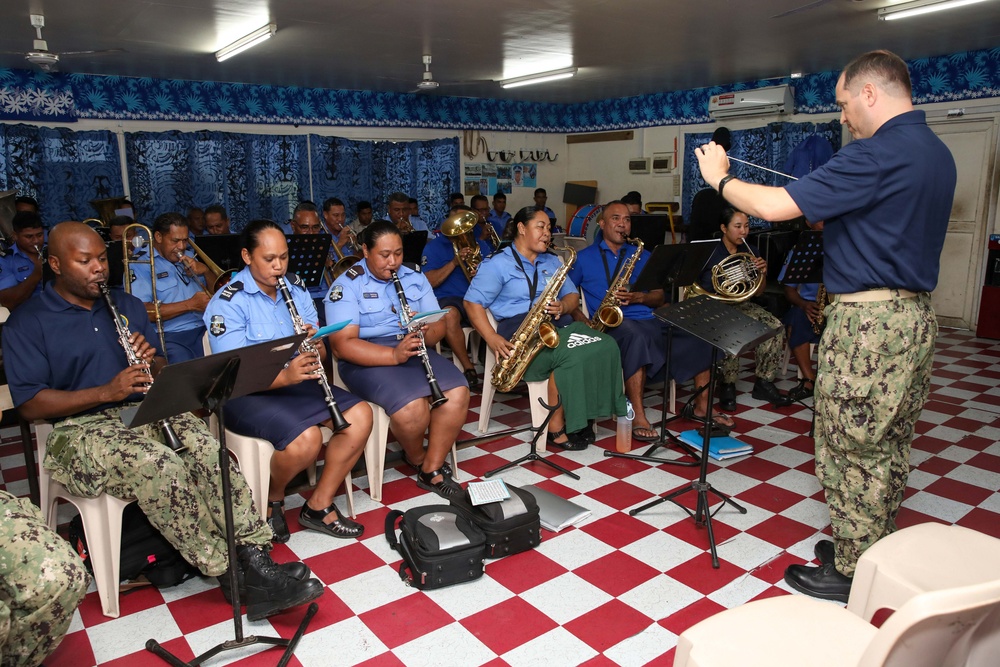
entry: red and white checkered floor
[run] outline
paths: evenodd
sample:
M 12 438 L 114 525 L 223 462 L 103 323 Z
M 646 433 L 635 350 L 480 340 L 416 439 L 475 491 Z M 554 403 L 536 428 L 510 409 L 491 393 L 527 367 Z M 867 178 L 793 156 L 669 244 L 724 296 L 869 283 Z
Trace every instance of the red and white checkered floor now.
M 809 410 L 799 405 L 774 411 L 749 397 L 751 379 L 746 361 L 735 434 L 755 447 L 754 455 L 711 464 L 709 482 L 748 508 L 746 515 L 724 506 L 714 520 L 721 569 L 711 569 L 706 533 L 679 508 L 667 502 L 632 518 L 626 511 L 694 479 L 698 470 L 604 457 L 604 449 L 614 449 L 614 421 L 600 422 L 597 445 L 582 452 L 546 454 L 582 477 L 579 482 L 535 462 L 502 474 L 509 484 L 537 484 L 592 510 L 591 518 L 558 534 L 544 531 L 537 550 L 489 562 L 482 580 L 437 591 L 420 592 L 401 583 L 396 570 L 399 561 L 382 534 L 387 511 L 443 501 L 419 489 L 403 467 L 386 471 L 383 504 L 370 501 L 366 477 L 355 477 L 358 518 L 367 528 L 363 540 L 345 541 L 298 529 L 296 518 L 303 496 L 288 498 L 292 539 L 273 551 L 276 561 L 302 559 L 327 587 L 319 609 L 290 664 L 303 667 L 342 665 L 474 666 L 479 665 L 671 665 L 677 636 L 692 624 L 716 612 L 754 599 L 790 593 L 782 578 L 786 565 L 811 560 L 813 543 L 829 530 L 823 495 L 814 474 Z M 939 338 L 931 397 L 917 427 L 908 492 L 898 522 L 902 526 L 929 521 L 956 523 L 1000 537 L 1000 343 L 976 338 L 968 331 L 944 330 Z M 44 663 L 49 667 L 164 665 L 143 648 L 150 637 L 186 660 L 233 636 L 231 612 L 213 580 L 198 578 L 171 589 L 144 588 L 121 596 L 121 618 L 104 618 L 93 585 L 57 652 Z M 527 452 L 525 434 L 463 449 L 458 459 L 464 482 Z M 13 494 L 28 494 L 17 429 L 7 429 L 0 447 L 0 480 Z M 492 430 L 529 421 L 527 397 L 502 394 L 494 408 Z M 291 636 L 303 612 L 295 611 L 245 626 L 246 634 Z M 276 665 L 279 651 L 256 648 L 215 658 L 208 665 Z M 474 395 L 464 438 L 476 435 L 479 396 Z M 659 419 L 660 394 L 648 393 L 649 418 Z M 794 365 L 781 387 L 793 386 Z

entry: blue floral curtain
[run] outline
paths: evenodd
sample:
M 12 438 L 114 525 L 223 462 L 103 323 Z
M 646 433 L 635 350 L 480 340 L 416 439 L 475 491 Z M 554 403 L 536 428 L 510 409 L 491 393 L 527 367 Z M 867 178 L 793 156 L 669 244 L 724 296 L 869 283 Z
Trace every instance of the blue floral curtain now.
M 161 213 L 172 211 L 184 213 L 192 206 L 204 207 L 219 203 L 226 208 L 234 232 L 241 230 L 251 219 L 264 218 L 285 222 L 298 202 L 309 198 L 309 167 L 307 138 L 303 136 L 261 135 L 202 131 L 190 133 L 172 131 L 159 133 L 126 133 L 126 152 L 131 196 L 138 218 L 148 224 Z
M 358 141 L 336 137 L 310 135 L 312 160 L 313 190 L 317 203 L 328 197 L 337 197 L 346 203 L 349 220 L 359 201 L 371 201 L 376 216 L 386 215 L 388 197 L 394 192 L 401 191 L 418 200 L 422 218 L 432 226 L 444 219 L 447 211 L 447 195 L 459 188 L 459 138 L 404 142 L 378 141 Z
M 841 146 L 841 123 L 837 120 L 826 123 L 799 123 L 783 122 L 773 123 L 764 127 L 731 131 L 732 147 L 729 154 L 733 157 L 781 172 L 793 149 L 806 138 L 814 134 L 827 138 L 835 153 Z M 694 151 L 696 147 L 711 140 L 712 132 L 685 134 L 684 177 L 682 204 L 682 215 L 686 218 L 689 214 L 691 203 L 696 193 L 708 186 L 701 177 Z M 741 180 L 765 185 L 780 186 L 788 183 L 789 179 L 733 161 L 729 172 Z M 753 218 L 750 223 L 753 227 L 769 226 L 764 222 Z
M 41 215 L 45 224 L 51 226 L 65 220 L 82 220 L 96 216 L 97 212 L 89 202 L 94 199 L 120 196 L 123 192 L 118 143 L 114 134 L 107 131 L 73 131 L 63 128 L 45 128 L 20 124 L 16 125 L 0 125 L 0 190 L 17 190 L 18 194 L 35 197 L 39 202 Z

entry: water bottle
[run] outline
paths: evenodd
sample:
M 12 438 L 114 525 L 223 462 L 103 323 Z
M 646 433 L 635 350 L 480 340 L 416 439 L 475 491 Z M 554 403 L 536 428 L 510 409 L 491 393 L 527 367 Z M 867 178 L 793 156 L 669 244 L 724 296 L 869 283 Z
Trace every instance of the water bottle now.
M 632 426 L 635 415 L 633 407 L 630 401 L 626 400 L 626 415 L 617 417 L 617 425 L 616 450 L 621 453 L 627 453 L 631 451 L 632 437 Z

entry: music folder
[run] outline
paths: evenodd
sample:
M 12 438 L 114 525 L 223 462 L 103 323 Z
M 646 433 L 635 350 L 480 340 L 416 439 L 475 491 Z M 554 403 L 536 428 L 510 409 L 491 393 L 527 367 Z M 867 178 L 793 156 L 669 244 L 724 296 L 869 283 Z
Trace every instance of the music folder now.
M 303 333 L 165 366 L 156 377 L 149 391 L 136 409 L 122 410 L 121 417 L 124 424 L 131 428 L 159 421 L 180 414 L 202 408 L 207 394 L 222 371 L 234 357 L 241 360 L 239 375 L 229 399 L 266 390 L 298 349 L 307 334 Z

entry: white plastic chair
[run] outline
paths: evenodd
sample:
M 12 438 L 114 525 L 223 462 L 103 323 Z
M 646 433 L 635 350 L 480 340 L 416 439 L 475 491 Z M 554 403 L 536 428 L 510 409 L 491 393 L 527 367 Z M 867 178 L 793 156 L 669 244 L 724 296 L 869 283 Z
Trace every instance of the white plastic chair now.
M 463 327 L 462 330 L 466 348 L 474 362 L 475 353 L 473 349 L 478 348 L 478 335 L 472 327 Z M 461 372 L 465 369 L 453 351 L 451 358 L 454 364 Z M 438 354 L 442 355 L 442 341 L 439 341 L 435 346 Z M 475 341 L 475 348 L 471 345 Z
M 870 620 L 879 609 L 898 609 L 910 599 L 924 592 L 965 586 L 1000 579 L 1000 539 L 961 526 L 932 523 L 923 523 L 902 529 L 878 541 L 862 554 L 855 571 L 847 609 L 865 620 Z
M 496 364 L 496 355 L 487 345 L 484 368 L 484 377 L 480 408 L 480 416 L 478 428 L 479 432 L 488 433 L 490 415 L 496 390 L 491 380 L 493 368 Z M 544 422 L 547 412 L 538 402 L 539 398 L 548 402 L 548 380 L 527 383 L 532 424 L 534 428 L 538 428 Z M 546 451 L 546 438 L 539 438 L 537 445 L 538 451 L 542 452 Z M 486 310 L 491 327 L 496 328 L 496 321 L 491 312 Z
M 813 667 L 950 667 L 995 665 L 1000 621 L 1000 583 L 1000 579 L 978 585 L 922 593 L 910 599 L 878 629 L 856 615 L 836 605 L 800 595 L 781 596 L 754 601 L 712 616 L 681 633 L 675 653 L 674 667 L 800 667 L 806 665 Z
M 87 498 L 74 495 L 62 484 L 52 479 L 43 465 L 39 465 L 39 483 L 42 515 L 50 527 L 55 529 L 57 524 L 56 502 L 62 499 L 74 505 L 80 513 L 87 542 L 89 556 L 104 615 L 111 618 L 120 617 L 119 594 L 122 518 L 124 508 L 135 500 L 125 500 L 103 493 L 94 498 Z M 35 429 L 40 463 L 44 462 L 47 438 L 54 428 L 48 422 L 36 422 Z

